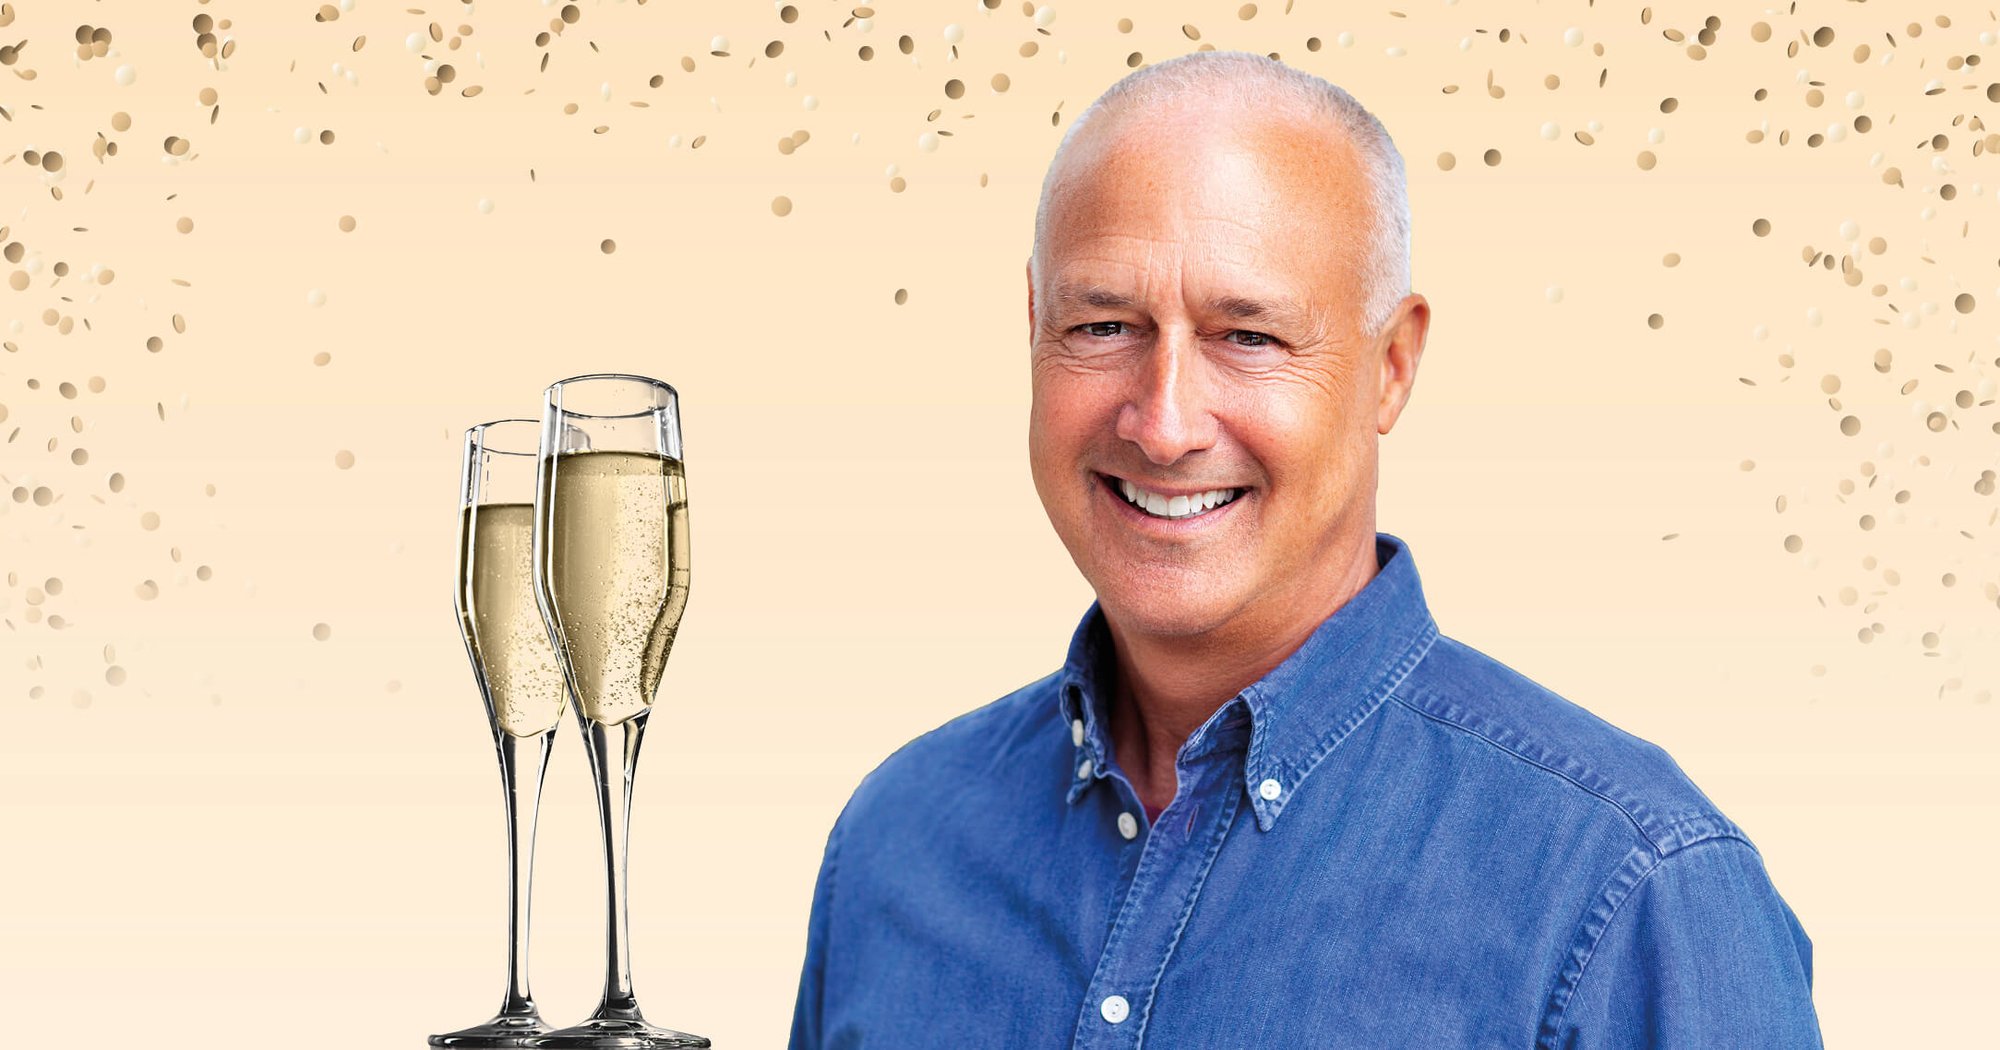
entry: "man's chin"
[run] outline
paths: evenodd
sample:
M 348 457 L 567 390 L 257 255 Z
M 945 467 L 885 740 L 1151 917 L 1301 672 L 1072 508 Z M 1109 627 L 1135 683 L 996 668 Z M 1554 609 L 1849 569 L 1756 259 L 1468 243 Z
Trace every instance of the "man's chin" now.
M 1159 637 L 1189 637 L 1202 635 L 1227 624 L 1240 609 L 1241 603 L 1233 600 L 1233 588 L 1222 588 L 1210 581 L 1198 579 L 1169 580 L 1120 580 L 1095 588 L 1099 603 L 1109 620 L 1117 624 L 1121 630 Z

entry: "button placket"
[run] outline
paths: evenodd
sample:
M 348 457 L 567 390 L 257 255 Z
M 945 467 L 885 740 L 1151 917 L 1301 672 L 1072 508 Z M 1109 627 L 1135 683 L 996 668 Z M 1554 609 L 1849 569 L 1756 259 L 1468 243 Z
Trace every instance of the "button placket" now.
M 1242 782 L 1240 763 L 1232 773 L 1210 767 L 1167 807 L 1177 820 L 1183 807 L 1194 816 L 1205 816 L 1193 837 L 1147 835 L 1143 840 L 1086 994 L 1073 1048 L 1133 1048 L 1140 1045 L 1159 980 L 1165 973 L 1180 931 L 1198 900 L 1212 862 L 1238 812 L 1242 798 L 1241 787 L 1219 790 Z M 1135 814 L 1129 809 L 1119 813 L 1121 835 L 1130 816 L 1133 841 L 1141 827 Z

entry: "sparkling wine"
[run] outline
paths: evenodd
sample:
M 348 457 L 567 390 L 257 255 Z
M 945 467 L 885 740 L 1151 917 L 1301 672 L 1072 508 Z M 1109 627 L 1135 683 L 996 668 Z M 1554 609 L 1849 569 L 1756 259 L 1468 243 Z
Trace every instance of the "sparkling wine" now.
M 516 737 L 535 737 L 556 725 L 565 709 L 566 687 L 534 595 L 532 576 L 532 504 L 488 504 L 465 507 L 461 531 L 459 612 L 461 625 L 489 706 L 489 714 L 497 728 Z
M 563 647 L 582 712 L 594 722 L 609 725 L 625 721 L 651 705 L 687 601 L 689 578 L 688 521 L 684 473 L 681 461 L 657 454 L 602 450 L 564 452 L 544 462 L 542 505 L 547 514 L 544 599 L 558 644 Z

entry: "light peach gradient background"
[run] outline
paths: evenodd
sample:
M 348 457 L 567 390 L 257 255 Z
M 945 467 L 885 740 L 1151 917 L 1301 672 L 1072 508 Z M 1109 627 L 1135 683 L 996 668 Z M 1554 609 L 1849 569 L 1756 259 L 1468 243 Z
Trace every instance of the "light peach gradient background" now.
M 399 1047 L 488 1016 L 502 990 L 502 824 L 493 759 L 449 603 L 461 429 L 537 409 L 540 388 L 565 374 L 626 369 L 666 378 L 683 394 L 697 582 L 638 776 L 632 864 L 636 985 L 650 1017 L 736 1048 L 780 1045 L 788 1026 L 812 880 L 827 829 L 856 780 L 904 740 L 1053 669 L 1089 594 L 1047 525 L 1026 472 L 1025 262 L 1039 180 L 1067 122 L 1128 67 L 1205 45 L 1268 52 L 1347 87 L 1381 116 L 1409 163 L 1416 283 L 1435 315 L 1412 406 L 1383 445 L 1380 527 L 1409 541 L 1441 627 L 1669 751 L 1750 835 L 1816 944 L 1816 998 L 1831 1045 L 1963 1045 L 1985 1031 L 2000 925 L 1991 886 L 2000 813 L 1994 513 L 1996 273 L 1988 91 L 1996 21 L 1977 3 L 1775 5 L 1762 43 L 1738 7 L 1696 60 L 1703 7 L 1509 3 L 1412 3 L 1399 15 L 1318 3 L 1058 3 L 1044 34 L 1019 2 L 880 3 L 865 27 L 837 3 L 802 2 L 792 25 L 770 3 L 581 3 L 578 22 L 537 48 L 556 5 L 358 0 L 328 23 L 313 2 L 13 2 L 0 43 L 30 42 L 0 74 L 0 211 L 29 287 L 0 289 L 0 476 L 0 997 L 11 1047 L 126 1034 L 168 1047 Z M 581 747 L 566 726 L 553 760 L 542 823 L 533 977 L 548 1017 L 571 1022 L 595 1002 L 601 938 L 598 846 Z M 190 19 L 231 18 L 229 61 L 203 58 Z M 74 57 L 78 23 L 112 30 L 105 57 Z M 441 95 L 425 93 L 426 54 L 457 67 Z M 25 165 L 24 150 L 62 152 L 59 179 Z M 1805 258 L 1852 255 L 1857 285 Z

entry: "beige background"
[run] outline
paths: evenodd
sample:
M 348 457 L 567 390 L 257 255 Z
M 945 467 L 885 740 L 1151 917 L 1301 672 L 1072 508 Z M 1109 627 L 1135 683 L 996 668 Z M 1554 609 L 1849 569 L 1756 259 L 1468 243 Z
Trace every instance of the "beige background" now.
M 501 993 L 504 882 L 494 762 L 450 606 L 460 430 L 477 421 L 536 412 L 544 384 L 575 372 L 630 369 L 670 380 L 683 394 L 697 581 L 638 779 L 632 872 L 637 989 L 651 1017 L 734 1047 L 779 1046 L 788 1027 L 812 879 L 828 827 L 856 780 L 904 740 L 1053 669 L 1089 594 L 1046 523 L 1025 469 L 1025 262 L 1040 178 L 1067 122 L 1128 67 L 1205 45 L 1268 52 L 1347 87 L 1379 114 L 1409 162 L 1415 276 L 1435 318 L 1413 405 L 1384 444 L 1379 527 L 1409 540 L 1441 627 L 1669 751 L 1752 836 L 1816 944 L 1816 1002 L 1833 1045 L 1962 1045 L 1985 1031 L 2000 917 L 1990 889 L 2000 811 L 1995 498 L 1996 223 L 1982 115 L 1995 110 L 1994 16 L 1979 4 L 1802 3 L 1724 19 L 1703 58 L 1688 51 L 1710 8 L 1430 2 L 1396 12 L 1324 3 L 1058 3 L 1044 33 L 1018 0 L 880 3 L 871 21 L 807 0 L 789 25 L 771 3 L 588 3 L 546 48 L 534 44 L 560 6 L 359 0 L 318 22 L 314 2 L 18 2 L 3 9 L 0 44 L 29 43 L 0 74 L 0 241 L 20 241 L 25 289 L 0 288 L 0 477 L 0 713 L 0 990 L 11 1047 L 130 1032 L 165 1046 L 417 1046 L 426 1033 L 483 1020 Z M 580 746 L 564 728 L 545 797 L 535 929 L 534 984 L 552 1020 L 582 1017 L 599 988 L 599 848 Z M 230 59 L 205 59 L 189 26 L 197 13 L 229 21 Z M 112 31 L 104 56 L 75 57 L 81 23 Z M 426 93 L 427 58 L 455 65 L 453 83 Z M 25 163 L 27 149 L 65 158 L 54 175 Z

